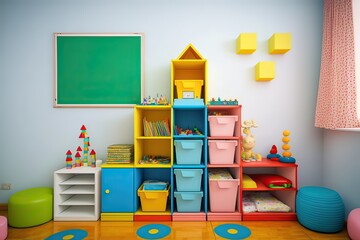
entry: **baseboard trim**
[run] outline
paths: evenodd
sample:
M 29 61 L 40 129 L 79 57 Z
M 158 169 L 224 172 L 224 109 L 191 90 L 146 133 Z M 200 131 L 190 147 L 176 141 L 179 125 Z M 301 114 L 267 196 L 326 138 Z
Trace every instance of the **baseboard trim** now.
M 7 211 L 8 209 L 8 205 L 5 203 L 0 203 L 0 211 Z

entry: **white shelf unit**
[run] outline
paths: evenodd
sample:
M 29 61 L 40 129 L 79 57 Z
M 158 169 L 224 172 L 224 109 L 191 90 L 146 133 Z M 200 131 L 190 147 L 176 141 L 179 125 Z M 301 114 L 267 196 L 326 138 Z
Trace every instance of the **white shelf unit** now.
M 101 168 L 83 167 L 78 167 L 70 169 L 63 168 L 54 172 L 54 221 L 96 221 L 99 219 L 100 211 L 100 190 Z

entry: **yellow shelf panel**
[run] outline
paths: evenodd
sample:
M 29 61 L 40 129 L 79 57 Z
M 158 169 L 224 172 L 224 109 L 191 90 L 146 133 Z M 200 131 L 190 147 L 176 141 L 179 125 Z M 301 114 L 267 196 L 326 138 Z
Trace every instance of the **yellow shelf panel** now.
M 101 165 L 101 168 L 132 168 L 134 167 L 134 163 L 121 163 L 113 164 L 115 163 L 108 164 L 110 163 L 105 163 Z
M 134 219 L 134 213 L 101 213 L 101 221 L 109 221 L 113 222 L 120 221 L 133 221 Z

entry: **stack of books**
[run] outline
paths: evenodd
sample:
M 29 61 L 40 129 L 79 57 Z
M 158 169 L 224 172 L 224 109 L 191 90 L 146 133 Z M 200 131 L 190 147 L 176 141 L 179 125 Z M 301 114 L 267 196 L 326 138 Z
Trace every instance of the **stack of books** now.
M 149 121 L 144 118 L 143 120 L 144 136 L 170 136 L 170 128 L 168 119 L 163 120 L 159 121 Z
M 107 158 L 106 162 L 109 163 L 130 163 L 133 161 L 134 155 L 134 145 L 132 144 L 114 144 L 107 147 Z

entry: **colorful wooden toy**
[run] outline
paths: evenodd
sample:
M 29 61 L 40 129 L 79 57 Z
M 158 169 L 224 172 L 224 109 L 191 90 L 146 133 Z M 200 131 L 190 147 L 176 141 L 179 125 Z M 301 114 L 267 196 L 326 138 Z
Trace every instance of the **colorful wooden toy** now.
M 288 143 L 290 142 L 290 136 L 289 138 L 290 132 L 289 130 L 284 130 L 283 132 L 283 136 L 282 140 L 284 144 L 283 143 L 282 148 L 284 151 L 279 159 L 280 162 L 289 163 L 294 163 L 296 161 L 295 158 L 292 157 L 292 153 L 289 151 L 291 147 L 290 146 Z
M 75 167 L 81 167 L 81 158 L 80 160 L 81 156 L 79 152 L 77 152 L 75 156 Z
M 71 169 L 72 167 L 72 153 L 69 149 L 66 153 L 66 167 L 67 169 Z
M 79 137 L 79 138 L 83 138 L 84 140 L 84 146 L 83 155 L 84 159 L 83 160 L 83 166 L 88 166 L 88 153 L 90 144 L 89 141 L 89 137 L 86 131 L 86 128 L 83 124 L 81 128 L 80 131 L 81 129 L 81 133 Z
M 91 167 L 96 167 L 96 153 L 93 148 L 92 151 L 90 153 L 92 159 L 91 163 Z
M 267 155 L 267 159 L 269 159 L 275 161 L 279 161 L 279 159 L 281 155 L 278 154 L 278 151 L 276 145 L 273 145 L 271 149 L 269 154 Z

